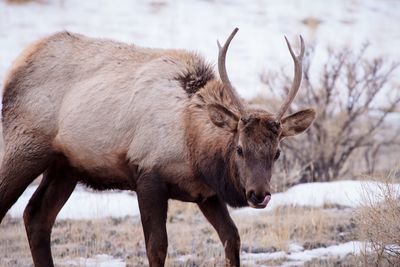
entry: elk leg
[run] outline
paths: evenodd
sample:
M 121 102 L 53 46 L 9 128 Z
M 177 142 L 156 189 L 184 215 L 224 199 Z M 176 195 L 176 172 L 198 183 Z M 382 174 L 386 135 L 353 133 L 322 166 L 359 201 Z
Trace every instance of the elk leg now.
M 45 142 L 41 143 L 28 137 L 23 137 L 15 143 L 10 144 L 6 146 L 1 168 L 0 173 L 0 223 L 7 212 L 33 180 L 39 176 L 47 167 L 50 161 L 51 155 L 50 149 Z
M 216 230 L 218 234 L 221 241 L 225 247 L 226 266 L 240 266 L 240 259 L 239 255 L 240 251 L 240 237 L 237 229 L 233 221 L 230 216 L 225 203 L 224 203 L 216 196 L 209 198 L 204 202 L 198 204 L 199 207 L 203 214 Z
M 137 188 L 137 194 L 143 229 L 145 238 L 146 248 L 149 264 L 152 267 L 164 266 L 167 251 L 168 241 L 167 237 L 166 224 L 168 204 L 167 188 L 157 176 L 149 175 L 144 175 L 138 179 Z
M 55 161 L 45 172 L 41 183 L 30 200 L 24 212 L 24 222 L 35 267 L 54 266 L 50 248 L 51 231 L 57 215 L 71 194 L 77 184 L 77 180 L 70 173 L 67 166 L 59 161 Z

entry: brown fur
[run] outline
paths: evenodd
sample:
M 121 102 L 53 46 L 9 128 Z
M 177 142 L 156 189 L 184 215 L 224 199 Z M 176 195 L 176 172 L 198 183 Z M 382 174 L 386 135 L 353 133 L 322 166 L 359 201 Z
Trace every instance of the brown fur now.
M 192 59 L 198 59 L 192 57 L 188 63 L 191 68 L 187 68 L 184 72 L 180 73 L 177 78 L 180 82 L 181 86 L 187 93 L 190 97 L 194 94 L 200 89 L 206 85 L 209 81 L 215 78 L 213 71 L 210 65 L 205 63 L 201 61 L 195 61 Z
M 164 264 L 167 248 L 167 237 L 165 227 L 168 199 L 196 202 L 205 216 L 215 228 L 225 246 L 227 265 L 238 266 L 240 242 L 237 230 L 226 209 L 226 205 L 263 207 L 261 201 L 269 192 L 269 181 L 280 139 L 305 131 L 315 115 L 310 109 L 282 119 L 282 126 L 275 123 L 270 112 L 253 109 L 233 94 L 219 81 L 209 65 L 197 54 L 181 50 L 168 50 L 144 48 L 108 40 L 89 38 L 82 35 L 62 32 L 43 39 L 28 47 L 14 63 L 7 76 L 3 93 L 3 133 L 5 141 L 5 152 L 0 173 L 0 221 L 29 184 L 41 173 L 45 173 L 44 178 L 25 210 L 24 219 L 33 259 L 35 266 L 53 266 L 50 247 L 50 231 L 57 215 L 79 181 L 102 191 L 115 188 L 133 190 L 137 192 L 150 266 L 160 266 Z M 237 103 L 242 103 L 245 111 L 237 107 Z M 239 146 L 243 151 L 243 155 L 238 154 Z

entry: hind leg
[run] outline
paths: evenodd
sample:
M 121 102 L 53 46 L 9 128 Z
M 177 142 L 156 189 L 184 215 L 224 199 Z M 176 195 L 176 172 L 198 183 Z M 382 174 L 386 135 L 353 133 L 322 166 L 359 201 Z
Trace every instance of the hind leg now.
M 56 160 L 44 174 L 43 180 L 38 188 L 30 200 L 24 212 L 24 221 L 27 234 L 32 255 L 35 267 L 45 267 L 54 266 L 51 253 L 50 241 L 51 237 L 51 231 L 57 215 L 73 191 L 77 183 L 77 181 L 72 174 L 67 164 L 64 160 Z
M 40 141 L 40 138 L 24 136 L 17 139 L 16 142 L 7 143 L 0 172 L 0 223 L 7 212 L 25 190 L 27 186 L 47 168 L 52 156 L 51 148 L 47 141 Z

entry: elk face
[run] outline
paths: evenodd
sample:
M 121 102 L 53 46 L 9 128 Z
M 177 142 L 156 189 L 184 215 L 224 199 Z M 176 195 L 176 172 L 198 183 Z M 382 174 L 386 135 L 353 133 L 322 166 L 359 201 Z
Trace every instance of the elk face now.
M 241 182 L 245 189 L 247 201 L 250 206 L 257 208 L 264 208 L 268 203 L 271 198 L 270 187 L 270 183 L 274 162 L 278 159 L 280 154 L 279 145 L 279 137 L 281 130 L 279 125 L 267 117 L 260 114 L 252 114 L 249 116 L 242 117 L 238 123 L 237 140 L 235 155 L 235 161 L 237 169 Z
M 240 183 L 245 190 L 247 201 L 250 206 L 256 208 L 265 208 L 271 199 L 270 186 L 272 171 L 275 161 L 278 160 L 280 153 L 280 142 L 283 138 L 299 134 L 306 130 L 311 124 L 315 116 L 314 110 L 310 109 L 301 111 L 283 118 L 280 122 L 276 122 L 276 117 L 265 111 L 259 110 L 247 110 L 247 115 L 240 118 L 228 109 L 218 105 L 214 105 L 208 109 L 211 121 L 216 125 L 224 129 L 233 133 L 235 142 L 232 158 L 235 165 Z
M 302 37 L 300 35 L 301 45 L 301 51 L 298 57 L 295 55 L 288 41 L 285 37 L 288 48 L 294 62 L 294 79 L 289 93 L 278 112 L 274 114 L 261 110 L 253 110 L 245 107 L 230 82 L 226 71 L 225 62 L 226 53 L 230 43 L 238 29 L 236 28 L 229 37 L 223 47 L 218 42 L 219 52 L 218 67 L 221 79 L 227 91 L 240 114 L 236 114 L 228 108 L 218 104 L 210 105 L 208 110 L 211 121 L 216 125 L 234 133 L 236 145 L 233 158 L 241 184 L 245 190 L 248 204 L 255 208 L 265 208 L 271 198 L 270 187 L 270 182 L 274 163 L 279 157 L 280 152 L 279 147 L 279 143 L 283 138 L 296 135 L 306 130 L 311 124 L 315 117 L 315 111 L 311 109 L 306 109 L 288 116 L 283 117 L 294 98 L 301 84 L 302 72 L 302 61 L 305 49 Z
M 258 208 L 265 208 L 271 198 L 270 187 L 273 166 L 280 156 L 280 142 L 283 138 L 299 134 L 306 130 L 311 124 L 315 116 L 314 110 L 304 110 L 284 118 L 281 122 L 277 122 L 275 118 L 265 112 L 258 112 L 241 118 L 238 124 L 238 139 L 236 148 L 235 159 L 239 175 L 246 191 L 246 195 L 248 203 L 251 207 Z

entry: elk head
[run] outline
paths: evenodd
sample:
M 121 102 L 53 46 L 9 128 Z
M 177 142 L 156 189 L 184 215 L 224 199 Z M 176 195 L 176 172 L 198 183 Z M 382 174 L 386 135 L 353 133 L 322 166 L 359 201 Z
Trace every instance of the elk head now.
M 288 48 L 294 63 L 294 77 L 292 85 L 288 95 L 278 111 L 274 114 L 264 110 L 254 109 L 245 106 L 241 99 L 239 98 L 228 77 L 225 65 L 226 53 L 230 43 L 238 29 L 236 28 L 229 37 L 223 47 L 218 43 L 219 49 L 218 70 L 225 89 L 230 96 L 236 108 L 232 109 L 228 107 L 217 104 L 209 105 L 208 110 L 210 119 L 217 126 L 231 132 L 235 143 L 235 149 L 232 159 L 235 165 L 237 178 L 245 191 L 248 204 L 255 208 L 265 208 L 271 198 L 270 189 L 270 182 L 274 163 L 279 157 L 280 153 L 279 146 L 280 142 L 283 138 L 293 136 L 304 132 L 311 124 L 315 117 L 315 111 L 312 109 L 303 110 L 288 116 L 283 116 L 292 102 L 300 86 L 302 77 L 302 61 L 305 49 L 304 42 L 300 35 L 301 47 L 300 55 L 296 56 L 293 51 L 289 42 L 285 37 Z M 235 112 L 233 110 L 239 110 Z

